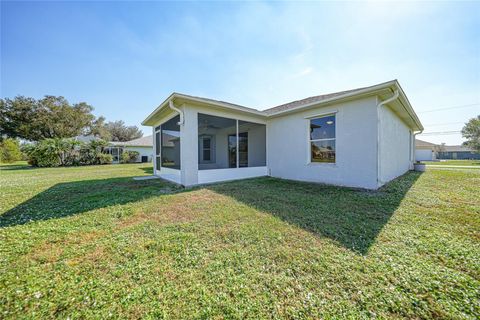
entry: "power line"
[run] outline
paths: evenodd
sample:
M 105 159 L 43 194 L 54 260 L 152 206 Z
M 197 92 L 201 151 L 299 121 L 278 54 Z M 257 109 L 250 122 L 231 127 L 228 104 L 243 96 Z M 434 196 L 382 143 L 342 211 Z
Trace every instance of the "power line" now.
M 436 132 L 428 132 L 422 133 L 419 135 L 448 135 L 459 134 L 462 132 L 460 131 L 440 131 Z
M 428 127 L 435 126 L 449 125 L 454 124 L 463 124 L 466 122 L 447 122 L 445 123 L 429 124 L 425 124 L 425 126 L 430 126 Z
M 462 105 L 447 107 L 434 109 L 418 112 L 419 113 L 426 113 L 440 111 L 454 109 L 470 107 L 480 105 L 480 103 L 474 103 L 470 104 Z

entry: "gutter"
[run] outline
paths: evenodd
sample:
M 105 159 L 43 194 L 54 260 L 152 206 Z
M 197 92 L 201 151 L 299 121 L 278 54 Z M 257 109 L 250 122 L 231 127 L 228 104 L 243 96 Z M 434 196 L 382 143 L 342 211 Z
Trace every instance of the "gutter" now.
M 180 117 L 180 121 L 176 124 L 180 125 L 183 125 L 184 123 L 184 115 L 183 111 L 175 107 L 172 100 L 169 100 L 169 105 L 170 109 L 171 109 L 179 113 Z
M 377 104 L 377 187 L 379 187 L 382 182 L 380 178 L 381 170 L 381 141 L 380 137 L 381 123 L 380 111 L 381 107 L 399 98 L 399 91 L 400 90 L 396 89 L 391 97 Z
M 415 163 L 415 158 L 416 142 L 416 135 L 420 134 L 424 131 L 423 129 L 421 130 L 413 133 L 412 152 L 411 150 L 412 154 L 412 163 Z

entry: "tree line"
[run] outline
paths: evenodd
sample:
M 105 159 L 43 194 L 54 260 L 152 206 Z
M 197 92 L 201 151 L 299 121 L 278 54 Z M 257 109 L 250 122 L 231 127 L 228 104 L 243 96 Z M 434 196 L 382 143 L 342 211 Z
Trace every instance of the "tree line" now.
M 46 96 L 41 99 L 36 99 L 22 96 L 18 96 L 12 99 L 6 98 L 0 100 L 0 139 L 11 138 L 35 142 L 47 139 L 70 138 L 82 135 L 93 135 L 106 141 L 127 141 L 142 137 L 143 134 L 137 126 L 128 126 L 122 121 L 114 121 L 106 122 L 105 117 L 101 116 L 97 118 L 92 113 L 93 107 L 84 102 L 70 104 L 64 97 L 58 96 Z
M 84 102 L 70 104 L 63 96 L 46 96 L 41 99 L 36 99 L 22 96 L 18 96 L 12 99 L 0 99 L 0 162 L 12 162 L 20 160 L 27 160 L 33 166 L 61 166 L 99 164 L 112 163 L 111 155 L 103 153 L 103 149 L 108 145 L 107 141 L 127 141 L 142 137 L 142 133 L 137 126 L 128 126 L 122 121 L 115 121 L 107 122 L 104 116 L 96 117 L 93 113 L 93 107 Z M 87 143 L 77 141 L 76 136 L 82 136 L 94 135 L 96 139 Z M 126 154 L 125 162 L 131 161 L 135 154 Z M 19 140 L 23 141 L 22 146 Z

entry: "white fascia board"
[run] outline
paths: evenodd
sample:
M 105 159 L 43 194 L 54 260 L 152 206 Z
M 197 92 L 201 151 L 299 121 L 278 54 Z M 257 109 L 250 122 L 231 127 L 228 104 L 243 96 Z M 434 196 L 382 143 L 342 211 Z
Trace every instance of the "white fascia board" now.
M 416 124 L 419 131 L 423 130 L 423 126 L 411 105 L 403 90 L 396 79 L 375 86 L 334 97 L 322 101 L 309 103 L 290 109 L 278 112 L 268 115 L 261 111 L 240 106 L 237 106 L 216 101 L 207 100 L 202 98 L 189 96 L 177 93 L 173 93 L 148 116 L 142 123 L 142 125 L 149 126 L 154 124 L 148 122 L 160 111 L 167 106 L 169 101 L 177 99 L 207 105 L 219 107 L 225 109 L 233 110 L 259 116 L 266 119 L 273 118 L 304 110 L 313 107 L 317 107 L 334 103 L 337 103 L 376 94 L 380 91 L 387 89 L 393 90 L 398 89 L 400 93 L 400 99 L 401 103 L 409 115 Z
M 372 87 L 350 93 L 348 93 L 320 101 L 305 104 L 294 108 L 281 111 L 269 115 L 270 118 L 280 116 L 299 111 L 313 107 L 329 104 L 333 102 L 339 102 L 350 99 L 354 98 L 358 98 L 365 95 L 372 95 L 376 92 L 382 90 L 387 89 L 393 85 L 397 81 L 395 80 L 388 82 Z

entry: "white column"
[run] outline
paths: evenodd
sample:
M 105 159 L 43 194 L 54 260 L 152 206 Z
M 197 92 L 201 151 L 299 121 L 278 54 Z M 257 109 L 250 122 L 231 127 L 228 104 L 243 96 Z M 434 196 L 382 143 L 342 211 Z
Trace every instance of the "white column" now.
M 236 121 L 236 168 L 239 168 L 239 122 L 237 118 Z
M 180 142 L 181 184 L 187 187 L 198 184 L 198 114 L 196 110 L 185 105 L 184 104 L 181 108 L 184 114 L 184 124 L 180 126 Z
M 156 169 L 156 141 L 155 126 L 152 127 L 153 139 L 153 153 L 152 157 L 153 169 L 153 174 L 155 175 L 157 174 Z

